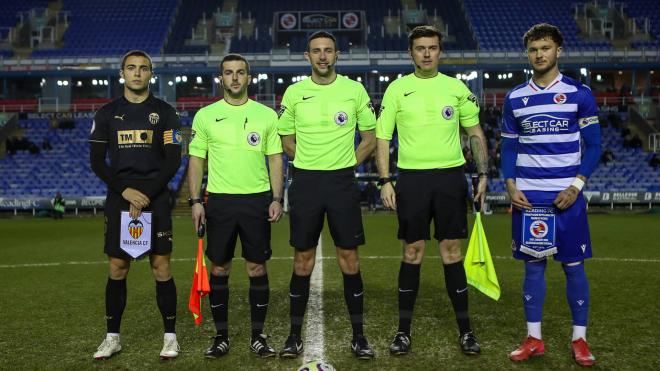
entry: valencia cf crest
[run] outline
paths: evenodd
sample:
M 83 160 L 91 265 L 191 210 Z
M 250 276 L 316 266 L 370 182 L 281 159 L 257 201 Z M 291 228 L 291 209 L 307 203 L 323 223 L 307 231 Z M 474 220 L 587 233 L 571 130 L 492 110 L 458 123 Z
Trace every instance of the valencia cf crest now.
M 531 223 L 530 227 L 530 232 L 534 238 L 544 238 L 548 233 L 548 226 L 545 221 L 540 220 L 536 220 Z
M 149 114 L 149 120 L 152 125 L 156 125 L 159 121 L 159 116 L 158 114 L 154 112 Z
M 134 220 L 133 220 L 129 223 L 128 228 L 130 234 L 133 239 L 139 239 L 142 234 L 144 228 L 142 222 L 136 219 Z
M 249 144 L 252 146 L 257 146 L 260 142 L 260 135 L 256 132 L 252 132 L 248 134 L 247 139 L 248 144 Z
M 348 116 L 345 112 L 341 111 L 339 112 L 337 112 L 334 117 L 334 120 L 337 125 L 341 126 L 345 125 L 348 121 Z
M 453 117 L 454 111 L 453 107 L 449 106 L 445 106 L 442 110 L 442 115 L 445 119 L 449 120 Z
M 561 104 L 565 103 L 567 98 L 565 94 L 561 93 L 558 93 L 554 95 L 553 100 L 556 104 Z

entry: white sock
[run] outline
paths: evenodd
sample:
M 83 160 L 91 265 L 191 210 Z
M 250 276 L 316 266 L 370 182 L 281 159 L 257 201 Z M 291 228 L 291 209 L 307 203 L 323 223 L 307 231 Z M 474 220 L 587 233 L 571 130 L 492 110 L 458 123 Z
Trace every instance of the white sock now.
M 117 338 L 119 338 L 120 334 L 118 333 L 107 333 L 106 335 L 106 339 Z
M 575 341 L 581 338 L 585 340 L 586 342 L 586 326 L 579 326 L 573 325 L 573 330 L 572 341 Z
M 176 333 L 164 333 L 164 340 L 176 340 Z
M 537 339 L 542 339 L 541 330 L 541 322 L 527 322 L 528 336 L 531 336 Z

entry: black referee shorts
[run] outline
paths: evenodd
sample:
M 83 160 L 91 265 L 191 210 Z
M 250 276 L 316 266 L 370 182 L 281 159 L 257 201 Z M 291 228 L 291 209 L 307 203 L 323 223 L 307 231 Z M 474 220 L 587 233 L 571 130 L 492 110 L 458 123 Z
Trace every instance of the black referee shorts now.
M 213 193 L 209 194 L 208 203 L 206 207 L 206 215 L 208 239 L 206 254 L 211 261 L 217 265 L 221 265 L 232 260 L 237 240 L 240 235 L 242 249 L 242 256 L 245 260 L 255 263 L 263 263 L 270 259 L 272 252 L 270 243 L 271 235 L 271 224 L 268 220 L 268 209 L 272 199 L 270 191 L 253 194 L 223 194 Z
M 395 188 L 398 220 L 399 224 L 398 238 L 410 243 L 417 241 L 430 239 L 430 221 L 434 220 L 435 230 L 434 238 L 440 241 L 446 239 L 462 239 L 467 237 L 467 195 L 468 185 L 462 167 L 454 167 L 456 168 L 420 170 L 408 170 L 400 169 L 397 183 Z
M 144 212 L 152 212 L 152 245 L 149 254 L 164 255 L 172 252 L 172 227 L 171 212 L 169 200 L 169 192 L 166 190 L 155 197 L 150 203 L 148 207 L 142 210 Z M 121 195 L 109 190 L 106 199 L 106 203 L 104 212 L 105 218 L 105 243 L 104 252 L 109 256 L 129 260 L 134 259 L 120 248 L 121 211 L 129 211 L 129 202 L 123 199 Z
M 325 214 L 327 214 L 329 227 L 335 246 L 346 248 L 354 248 L 365 243 L 365 239 L 361 215 L 360 202 L 360 192 L 354 174 L 353 167 L 344 169 L 324 171 L 318 170 L 312 170 L 292 169 L 292 180 L 288 192 L 290 223 L 290 244 L 298 250 L 303 251 L 317 246 L 320 234 L 323 227 Z

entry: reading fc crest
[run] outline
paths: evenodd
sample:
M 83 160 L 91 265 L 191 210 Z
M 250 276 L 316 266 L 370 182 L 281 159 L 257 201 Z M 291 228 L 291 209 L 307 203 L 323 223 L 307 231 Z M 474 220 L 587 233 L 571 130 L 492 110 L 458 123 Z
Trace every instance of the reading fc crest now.
M 530 233 L 536 238 L 544 238 L 548 233 L 548 226 L 545 221 L 537 220 L 532 222 L 529 228 L 530 228 Z
M 565 94 L 561 93 L 558 93 L 553 96 L 553 101 L 557 104 L 561 104 L 565 103 L 567 98 Z
M 142 233 L 144 228 L 142 222 L 138 220 L 133 220 L 129 223 L 128 228 L 129 232 L 133 239 L 139 239 Z

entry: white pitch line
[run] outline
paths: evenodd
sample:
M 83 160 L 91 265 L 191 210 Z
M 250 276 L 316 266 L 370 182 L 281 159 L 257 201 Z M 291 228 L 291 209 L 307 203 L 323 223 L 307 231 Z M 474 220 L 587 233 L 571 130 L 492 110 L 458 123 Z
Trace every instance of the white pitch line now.
M 16 264 L 8 264 L 0 265 L 0 269 L 15 268 L 46 267 L 70 265 L 94 265 L 107 264 L 107 260 L 102 260 L 98 261 L 79 261 L 57 262 L 34 263 Z M 587 261 L 593 261 L 620 262 L 643 263 L 660 263 L 660 259 L 621 258 L 603 257 L 588 258 Z M 402 256 L 360 256 L 360 259 L 400 259 Z M 495 255 L 491 257 L 498 260 L 514 260 L 513 257 L 507 256 L 497 256 Z M 316 259 L 317 262 L 326 259 L 334 260 L 336 257 L 322 257 L 317 254 Z M 174 258 L 170 261 L 194 261 L 194 258 Z M 292 257 L 271 257 L 271 260 L 292 260 Z M 441 256 L 429 256 L 425 259 L 439 259 Z M 143 259 L 135 262 L 147 262 L 147 259 Z
M 315 262 L 315 266 L 311 276 L 309 300 L 307 308 L 307 312 L 305 330 L 306 343 L 303 358 L 303 364 L 313 361 L 320 361 L 324 360 L 325 356 L 324 350 L 325 346 L 324 341 L 324 322 L 323 299 L 323 261 L 322 252 L 323 248 L 322 237 L 320 235 L 316 251 Z

